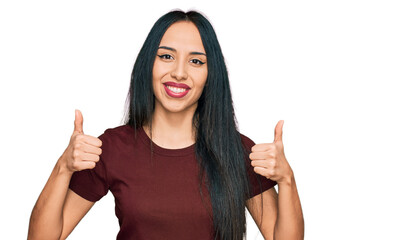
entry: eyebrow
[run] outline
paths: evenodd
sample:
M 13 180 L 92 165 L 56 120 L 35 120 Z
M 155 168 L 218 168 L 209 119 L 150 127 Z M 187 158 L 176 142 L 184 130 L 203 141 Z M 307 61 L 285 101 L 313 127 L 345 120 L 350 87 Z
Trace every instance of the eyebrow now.
M 160 46 L 159 49 L 165 49 L 175 52 L 177 52 L 177 50 L 173 48 L 165 46 Z M 206 54 L 201 52 L 190 52 L 191 55 L 202 55 L 206 56 Z

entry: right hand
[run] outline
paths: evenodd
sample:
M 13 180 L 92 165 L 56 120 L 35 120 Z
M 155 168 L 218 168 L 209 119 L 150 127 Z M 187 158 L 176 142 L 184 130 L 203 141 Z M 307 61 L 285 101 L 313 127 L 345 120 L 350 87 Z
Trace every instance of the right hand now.
M 82 114 L 79 110 L 75 110 L 74 130 L 72 135 L 68 146 L 63 154 L 61 158 L 64 167 L 71 173 L 76 171 L 80 171 L 86 169 L 93 169 L 99 160 L 99 156 L 102 152 L 101 145 L 102 147 L 102 141 L 98 138 L 91 136 L 83 134 L 83 118 Z

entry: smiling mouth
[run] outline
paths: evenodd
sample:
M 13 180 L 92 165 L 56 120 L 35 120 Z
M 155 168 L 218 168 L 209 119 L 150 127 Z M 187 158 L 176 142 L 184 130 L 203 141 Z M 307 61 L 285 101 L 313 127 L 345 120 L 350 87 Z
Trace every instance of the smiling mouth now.
M 183 88 L 171 87 L 173 86 L 166 85 L 167 88 L 171 91 L 175 93 L 181 93 L 186 91 L 188 89 Z
M 164 83 L 163 84 L 166 92 L 170 97 L 177 98 L 181 98 L 185 96 L 190 91 L 190 87 L 188 85 L 180 83 L 168 82 Z

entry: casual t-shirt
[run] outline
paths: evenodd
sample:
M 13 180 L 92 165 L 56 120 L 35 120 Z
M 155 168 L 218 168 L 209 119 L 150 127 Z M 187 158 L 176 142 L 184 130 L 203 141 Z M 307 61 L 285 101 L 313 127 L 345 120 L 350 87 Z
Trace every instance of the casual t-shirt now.
M 195 144 L 181 149 L 166 149 L 157 145 L 150 139 L 142 128 L 137 129 L 137 139 L 134 138 L 134 128 L 128 125 L 123 125 L 108 129 L 98 137 L 102 142 L 100 160 L 94 169 L 75 172 L 72 177 L 69 188 L 85 199 L 95 202 L 101 199 L 110 189 L 115 199 L 115 213 L 119 221 L 120 229 L 116 239 L 141 239 L 145 240 L 162 239 L 189 239 L 210 240 L 214 238 L 213 231 L 212 209 L 207 186 L 202 184 L 203 201 L 199 189 L 199 169 L 195 154 Z M 255 173 L 249 162 L 248 174 L 253 190 L 251 196 L 252 197 L 276 185 L 276 182 Z M 250 152 L 254 142 L 247 137 L 241 134 L 242 141 L 245 148 Z M 259 178 L 261 185 L 257 182 Z M 151 152 L 151 142 L 153 150 Z

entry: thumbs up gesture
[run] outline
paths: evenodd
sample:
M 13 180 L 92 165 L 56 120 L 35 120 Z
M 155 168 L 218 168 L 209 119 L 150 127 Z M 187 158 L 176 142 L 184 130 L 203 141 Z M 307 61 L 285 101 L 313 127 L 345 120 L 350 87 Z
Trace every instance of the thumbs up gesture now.
M 251 164 L 254 168 L 254 171 L 259 174 L 280 184 L 286 181 L 290 181 L 293 175 L 293 172 L 285 157 L 283 144 L 282 139 L 282 129 L 284 121 L 280 120 L 277 124 L 275 128 L 274 139 L 274 143 L 269 143 L 257 144 L 252 147 L 252 151 L 248 158 L 252 159 Z
M 82 114 L 79 110 L 75 110 L 74 130 L 72 135 L 68 146 L 62 156 L 60 160 L 64 161 L 63 162 L 63 166 L 70 172 L 80 171 L 81 170 L 94 168 L 96 164 L 99 160 L 99 155 L 101 155 L 102 151 L 100 147 L 102 146 L 102 141 L 98 138 L 84 134 L 83 129 L 83 118 Z

